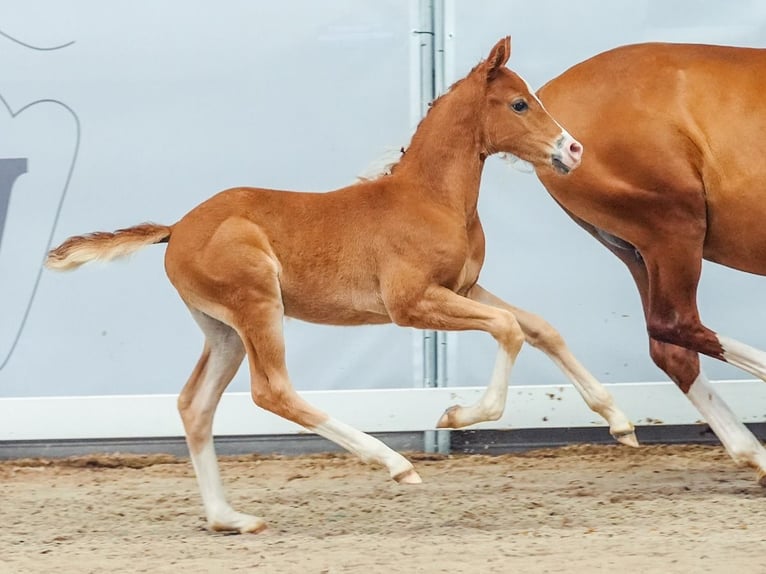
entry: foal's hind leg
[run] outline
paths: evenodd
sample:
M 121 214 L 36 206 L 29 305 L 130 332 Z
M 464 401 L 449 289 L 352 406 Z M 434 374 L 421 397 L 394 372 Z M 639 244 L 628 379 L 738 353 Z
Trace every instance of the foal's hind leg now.
M 235 331 L 226 325 L 195 309 L 190 310 L 205 335 L 205 348 L 189 380 L 179 396 L 178 406 L 185 429 L 191 459 L 197 478 L 210 530 L 220 531 L 257 532 L 265 528 L 265 523 L 261 518 L 234 511 L 226 500 L 215 452 L 212 433 L 213 417 L 222 393 L 234 376 L 245 354 L 241 340 Z
M 277 277 L 272 277 L 270 286 L 265 286 L 262 277 L 258 294 L 243 294 L 238 299 L 246 302 L 237 312 L 236 327 L 245 345 L 250 367 L 252 398 L 257 405 L 299 425 L 334 442 L 368 462 L 375 462 L 385 466 L 393 479 L 400 483 L 420 483 L 421 479 L 409 461 L 377 439 L 334 419 L 305 401 L 294 389 L 289 379 L 285 363 L 283 328 L 283 310 Z
M 619 442 L 631 446 L 638 446 L 633 424 L 615 404 L 612 396 L 603 386 L 574 356 L 559 333 L 548 323 L 540 317 L 508 304 L 477 284 L 468 295 L 471 299 L 510 311 L 518 321 L 528 343 L 546 353 L 567 376 L 592 410 L 602 416 L 609 424 L 610 432 Z M 493 398 L 503 401 L 498 405 L 501 413 L 505 406 L 504 388 L 503 393 L 488 388 L 481 401 Z M 451 414 L 466 407 L 455 406 L 447 410 L 437 426 L 446 427 L 451 426 Z

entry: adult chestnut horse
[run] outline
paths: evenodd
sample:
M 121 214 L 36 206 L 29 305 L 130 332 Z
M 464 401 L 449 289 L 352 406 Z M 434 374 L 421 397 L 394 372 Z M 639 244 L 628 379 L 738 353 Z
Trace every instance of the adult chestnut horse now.
M 511 367 L 525 338 L 548 353 L 576 384 L 591 407 L 605 417 L 618 440 L 635 445 L 633 427 L 600 384 L 575 360 L 558 334 L 544 320 L 508 305 L 477 284 L 484 257 L 484 236 L 476 209 L 481 175 L 486 156 L 506 150 L 541 168 L 566 173 L 579 165 L 582 148 L 542 107 L 523 80 L 505 67 L 510 54 L 510 38 L 499 40 L 487 58 L 434 104 L 417 129 L 407 153 L 393 174 L 326 193 L 305 193 L 241 187 L 224 191 L 199 205 L 174 225 L 144 224 L 114 232 L 72 237 L 48 254 L 47 267 L 66 270 L 96 259 L 109 260 L 151 244 L 168 242 L 165 260 L 166 273 L 203 331 L 206 341 L 202 355 L 179 398 L 179 406 L 210 529 L 257 533 L 266 525 L 261 518 L 234 511 L 225 500 L 210 429 L 218 400 L 246 355 L 249 362 L 252 398 L 256 404 L 325 437 L 367 460 L 383 464 L 398 483 L 421 482 L 409 461 L 380 442 L 307 404 L 293 389 L 284 363 L 283 316 L 289 316 L 312 322 L 339 325 L 394 323 L 424 329 L 487 331 L 498 341 L 500 349 L 488 392 L 475 406 L 451 408 L 441 419 L 442 426 L 462 426 L 501 416 Z
M 593 57 L 550 81 L 538 93 L 548 110 L 580 139 L 588 151 L 581 168 L 570 178 L 559 177 L 549 169 L 537 169 L 538 176 L 555 200 L 580 224 L 627 265 L 639 290 L 644 309 L 652 357 L 689 398 L 736 461 L 756 468 L 761 485 L 766 486 L 766 451 L 717 394 L 700 368 L 698 352 L 725 361 L 766 380 L 766 353 L 713 331 L 701 323 L 695 298 L 703 258 L 756 274 L 766 274 L 766 197 L 766 165 L 759 156 L 766 132 L 766 50 L 703 45 L 647 44 L 622 47 Z

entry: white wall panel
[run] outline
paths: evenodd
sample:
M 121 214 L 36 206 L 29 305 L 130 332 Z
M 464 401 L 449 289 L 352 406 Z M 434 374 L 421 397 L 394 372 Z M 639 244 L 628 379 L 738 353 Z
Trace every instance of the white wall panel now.
M 150 220 L 171 224 L 203 199 L 226 187 L 242 185 L 322 191 L 346 185 L 389 145 L 407 138 L 410 127 L 411 4 L 405 0 L 351 0 L 266 2 L 140 1 L 120 3 L 91 1 L 55 2 L 10 0 L 0 5 L 0 93 L 8 108 L 0 103 L 0 174 L 4 159 L 25 158 L 29 169 L 13 185 L 0 252 L 0 396 L 177 393 L 193 367 L 202 346 L 202 336 L 163 274 L 164 246 L 149 247 L 126 262 L 90 266 L 66 275 L 43 271 L 37 291 L 32 293 L 51 234 L 56 243 L 73 234 L 123 227 Z M 298 388 L 413 385 L 412 332 L 392 327 L 345 329 L 313 326 L 290 320 L 287 325 L 288 363 Z M 231 389 L 246 390 L 247 376 L 241 372 Z
M 187 378 L 202 345 L 201 334 L 163 275 L 163 247 L 150 247 L 126 262 L 91 266 L 68 275 L 39 272 L 51 235 L 56 243 L 71 234 L 122 227 L 149 220 L 171 223 L 212 193 L 235 184 L 323 191 L 344 185 L 385 148 L 405 144 L 417 102 L 412 30 L 417 3 L 406 0 L 291 0 L 280 2 L 139 1 L 119 3 L 78 0 L 68 2 L 7 0 L 0 7 L 0 181 L 13 169 L 7 160 L 24 158 L 26 171 L 15 179 L 0 243 L 0 401 L 6 421 L 35 420 L 34 426 L 0 428 L 3 437 L 130 436 L 140 430 L 113 430 L 120 409 L 147 403 L 155 420 Z M 488 257 L 481 283 L 509 301 L 543 315 L 561 330 L 577 355 L 604 382 L 660 381 L 666 377 L 651 364 L 637 293 L 624 266 L 563 214 L 533 175 L 521 174 L 492 159 L 487 165 L 480 206 L 487 233 Z M 466 73 L 502 35 L 513 35 L 512 66 L 537 87 L 570 66 L 598 52 L 621 44 L 650 40 L 687 41 L 766 46 L 766 5 L 756 0 L 610 1 L 446 0 L 449 31 L 447 61 L 452 81 Z M 406 424 L 396 419 L 396 402 L 411 395 L 370 395 L 369 402 L 343 393 L 322 396 L 323 389 L 410 387 L 420 358 L 412 332 L 394 327 L 334 328 L 287 322 L 288 364 L 297 387 L 324 401 L 348 402 L 345 408 L 364 421 L 378 406 L 388 419 L 366 424 L 371 430 L 425 429 L 448 401 L 475 398 L 475 391 L 437 391 L 427 413 L 419 401 L 405 408 Z M 700 295 L 703 318 L 713 328 L 762 348 L 766 347 L 761 279 L 706 264 Z M 496 347 L 486 334 L 450 335 L 450 384 L 464 387 L 487 383 Z M 540 353 L 524 349 L 513 374 L 516 385 L 563 384 L 565 379 Z M 273 422 L 247 424 L 247 376 L 242 371 L 232 385 L 233 417 L 219 432 L 274 432 L 282 427 Z M 86 417 L 95 403 L 114 415 L 66 433 L 40 427 L 40 418 L 59 425 L 58 409 L 69 404 L 75 417 Z M 594 422 L 570 388 L 561 397 L 572 417 L 551 418 L 551 426 Z M 550 409 L 525 411 L 522 403 L 499 426 L 539 425 Z M 713 378 L 744 379 L 741 372 L 706 360 Z M 650 401 L 621 405 L 631 416 L 654 417 Z M 694 423 L 696 414 L 661 407 L 670 420 Z M 618 399 L 636 401 L 642 387 L 629 386 Z M 155 427 L 161 435 L 179 432 L 175 420 Z M 100 395 L 70 402 L 38 397 Z M 642 396 L 664 401 L 669 388 Z M 763 420 L 755 405 L 747 420 Z

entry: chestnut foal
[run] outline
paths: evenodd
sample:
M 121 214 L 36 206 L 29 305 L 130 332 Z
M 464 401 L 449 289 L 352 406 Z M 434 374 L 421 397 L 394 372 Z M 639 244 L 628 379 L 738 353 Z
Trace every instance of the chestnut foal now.
M 338 325 L 394 323 L 423 329 L 488 331 L 501 347 L 487 394 L 475 406 L 451 408 L 441 421 L 442 426 L 461 426 L 501 416 L 511 367 L 525 338 L 548 353 L 574 381 L 592 408 L 607 418 L 612 433 L 626 444 L 636 444 L 632 424 L 614 405 L 610 395 L 573 357 L 558 334 L 543 320 L 506 304 L 476 284 L 484 257 L 484 237 L 476 209 L 480 179 L 486 156 L 498 152 L 510 152 L 542 168 L 566 173 L 579 165 L 582 147 L 550 117 L 522 79 L 505 67 L 511 51 L 509 37 L 496 43 L 489 56 L 434 103 L 414 134 L 411 145 L 393 174 L 326 193 L 306 193 L 242 187 L 226 190 L 203 202 L 172 226 L 145 224 L 111 233 L 95 233 L 70 238 L 48 254 L 47 267 L 66 270 L 95 259 L 110 260 L 155 243 L 168 243 L 165 260 L 166 273 L 205 335 L 203 353 L 179 398 L 178 404 L 210 529 L 256 533 L 266 526 L 261 518 L 234 511 L 225 498 L 213 444 L 212 421 L 218 401 L 245 356 L 249 359 L 252 399 L 259 406 L 331 440 L 368 461 L 380 462 L 399 483 L 420 483 L 420 478 L 409 461 L 381 442 L 317 410 L 293 390 L 285 365 L 283 318 L 289 316 L 311 322 Z

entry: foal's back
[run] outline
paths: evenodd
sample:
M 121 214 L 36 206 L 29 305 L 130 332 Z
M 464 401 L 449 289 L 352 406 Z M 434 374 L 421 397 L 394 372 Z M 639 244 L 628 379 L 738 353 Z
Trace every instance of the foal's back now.
M 639 237 L 626 237 L 625 212 L 631 212 L 631 220 L 644 229 L 671 222 L 678 216 L 697 218 L 705 228 L 704 258 L 756 273 L 766 274 L 766 226 L 761 225 L 766 215 L 766 162 L 762 161 L 766 148 L 766 50 L 703 45 L 657 44 L 628 45 L 599 55 L 575 66 L 543 87 L 538 93 L 548 109 L 589 149 L 579 170 L 566 180 L 551 174 L 540 174 L 547 188 L 570 212 L 605 230 L 621 230 L 623 238 L 637 244 Z
M 166 269 L 171 282 L 182 292 L 217 299 L 230 290 L 231 274 L 241 270 L 244 280 L 236 282 L 243 289 L 243 293 L 229 293 L 232 298 L 249 298 L 247 278 L 256 267 L 259 275 L 273 277 L 287 315 L 313 322 L 351 325 L 390 322 L 381 293 L 381 282 L 395 264 L 416 286 L 418 273 L 426 283 L 438 274 L 442 282 L 448 284 L 460 278 L 469 249 L 466 244 L 465 222 L 454 218 L 451 212 L 424 197 L 418 201 L 421 190 L 418 183 L 394 174 L 324 193 L 298 192 L 248 187 L 228 189 L 197 206 L 173 226 L 173 236 L 166 253 Z M 464 280 L 475 282 L 476 276 Z

